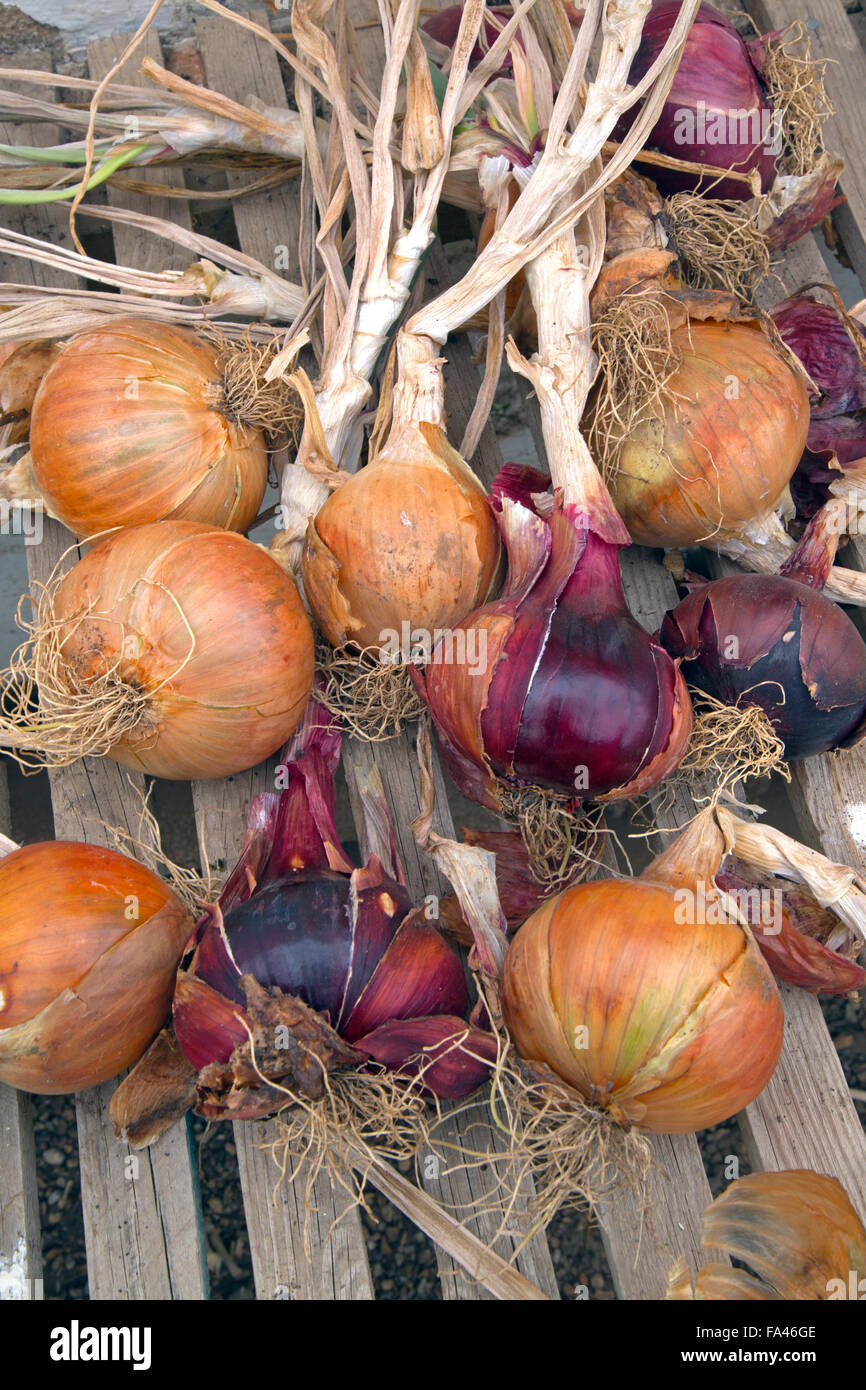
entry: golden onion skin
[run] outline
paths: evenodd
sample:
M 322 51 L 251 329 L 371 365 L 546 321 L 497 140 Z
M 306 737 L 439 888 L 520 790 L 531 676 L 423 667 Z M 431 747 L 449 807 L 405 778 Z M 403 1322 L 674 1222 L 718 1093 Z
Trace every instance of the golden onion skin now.
M 683 925 L 674 918 L 679 901 L 673 889 L 635 881 L 600 881 L 576 886 L 545 902 L 522 926 L 509 947 L 504 965 L 502 999 L 504 1020 L 523 1059 L 549 1067 L 590 1102 L 606 1110 L 621 1123 L 660 1133 L 692 1132 L 719 1123 L 749 1104 L 770 1080 L 782 1046 L 783 1009 L 772 975 L 753 939 L 737 923 Z
M 59 1095 L 103 1083 L 136 1062 L 168 1017 L 179 960 L 195 923 L 164 882 L 145 867 L 115 851 L 71 842 L 47 842 L 16 850 L 0 861 L 0 1081 L 27 1091 Z
M 692 322 L 672 332 L 672 345 L 683 353 L 682 364 L 667 386 L 662 417 L 643 420 L 621 442 L 617 474 L 611 484 L 611 493 L 635 543 L 676 548 L 708 541 L 779 506 L 805 447 L 810 417 L 808 389 L 761 330 L 746 323 Z
M 262 431 L 237 424 L 224 410 L 215 349 L 184 329 L 133 318 L 75 336 L 44 375 L 33 404 L 30 440 L 34 476 L 52 513 L 79 536 L 93 536 L 108 529 L 168 519 L 192 520 L 245 533 L 257 515 L 267 483 L 267 454 Z
M 438 430 L 421 425 L 418 438 L 428 429 L 435 448 L 417 444 L 414 457 L 374 460 L 333 493 L 310 523 L 302 560 L 304 586 L 313 614 L 330 643 L 338 647 L 348 640 L 360 647 L 379 647 L 391 632 L 400 633 L 403 620 L 426 633 L 451 627 L 490 596 L 499 579 L 501 554 L 498 527 L 479 481 Z
M 114 745 L 108 755 L 121 764 L 167 779 L 216 778 L 247 770 L 277 751 L 293 732 L 307 704 L 315 671 L 312 628 L 293 581 L 266 550 L 231 532 L 188 522 L 164 522 L 121 531 L 92 549 L 62 580 L 54 601 L 55 617 L 70 619 L 62 654 L 81 680 L 89 681 L 116 665 L 120 680 L 151 695 L 149 723 Z M 71 620 L 86 609 L 89 615 L 79 621 Z

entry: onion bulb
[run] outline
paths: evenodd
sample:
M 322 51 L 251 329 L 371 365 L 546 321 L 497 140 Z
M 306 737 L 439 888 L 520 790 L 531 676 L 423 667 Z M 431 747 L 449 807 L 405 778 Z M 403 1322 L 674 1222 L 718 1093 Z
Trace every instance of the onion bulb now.
M 312 702 L 281 767 L 285 790 L 253 798 L 242 855 L 217 901 L 201 918 L 178 976 L 173 1005 L 174 1034 L 194 1084 L 179 1087 L 179 1104 L 209 1118 L 257 1118 L 284 1107 L 294 1093 L 314 1100 L 324 1094 L 327 1071 L 343 1068 L 386 1070 L 412 1076 L 423 1070 L 423 1089 L 441 1097 L 460 1098 L 479 1087 L 497 1053 L 493 1036 L 465 1021 L 469 999 L 461 960 L 421 907 L 412 908 L 400 865 L 392 858 L 394 841 L 381 784 L 361 791 L 368 826 L 387 827 L 384 837 L 371 830 L 385 861 L 372 853 L 363 869 L 355 869 L 340 845 L 334 821 L 341 735 L 320 706 Z M 146 1057 L 120 1090 L 113 1113 L 125 1131 L 138 1131 L 147 1112 L 155 1062 Z
M 866 645 L 847 613 L 820 591 L 831 567 L 839 534 L 833 528 L 833 503 L 813 517 L 798 548 L 778 575 L 737 574 L 700 585 L 664 617 L 659 639 L 670 655 L 683 662 L 683 672 L 689 683 L 724 704 L 761 707 L 784 746 L 786 758 L 799 759 L 835 748 L 855 746 L 866 734 Z
M 722 1122 L 750 1103 L 769 1081 L 781 1051 L 784 1013 L 774 980 L 750 931 L 724 909 L 712 879 L 722 855 L 700 840 L 705 822 L 698 817 L 667 853 L 659 857 L 639 880 L 601 880 L 577 885 L 544 902 L 515 934 L 506 953 L 502 984 L 503 1018 L 522 1058 L 555 1074 L 618 1123 L 664 1133 L 691 1132 Z
M 68 842 L 47 842 L 15 850 L 0 861 L 0 1081 L 34 1093 L 61 1094 L 104 1083 L 138 1060 L 168 1016 L 177 965 L 194 922 L 160 877 L 122 854 L 92 845 Z
M 742 322 L 699 322 L 694 319 L 672 331 L 671 344 L 682 360 L 653 409 L 624 436 L 616 433 L 618 466 L 610 485 L 613 497 L 634 541 L 648 546 L 677 547 L 706 543 L 713 545 L 788 502 L 788 485 L 802 454 L 809 427 L 809 398 L 804 382 L 756 325 Z
M 50 763 L 61 764 L 88 752 L 104 753 L 123 765 L 169 779 L 224 777 L 253 766 L 277 750 L 298 724 L 311 690 L 314 660 L 312 630 L 294 583 L 267 551 L 236 534 L 200 524 L 174 521 L 121 530 L 91 550 L 45 595 L 22 660 L 13 659 L 13 678 L 4 693 L 4 718 L 0 723 L 0 742 L 19 750 L 33 749 Z M 39 709 L 35 717 L 29 704 L 38 683 Z
M 333 646 L 381 647 L 394 633 L 401 634 L 403 621 L 428 636 L 455 623 L 494 592 L 500 577 L 500 546 L 496 524 L 479 480 L 447 440 L 441 417 L 441 383 L 429 381 L 431 366 L 423 361 L 417 371 L 405 357 L 412 343 L 401 340 L 404 354 L 389 440 L 372 461 L 335 490 L 309 524 L 302 562 L 304 587 L 316 622 Z
M 637 794 L 672 772 L 683 755 L 691 730 L 691 705 L 676 663 L 669 659 L 629 614 L 622 590 L 617 543 L 604 538 L 619 522 L 611 506 L 612 522 L 602 510 L 587 529 L 579 508 L 554 499 L 549 519 L 539 515 L 531 496 L 544 491 L 550 480 L 533 470 L 506 464 L 491 493 L 509 553 L 509 580 L 500 598 L 471 614 L 440 642 L 419 682 L 439 733 L 449 770 L 467 795 L 498 808 L 504 787 L 538 786 L 566 792 L 578 800 L 617 799 Z M 596 473 L 600 510 L 602 483 Z
M 739 1268 L 716 1262 L 700 1268 L 693 1288 L 683 1261 L 672 1274 L 668 1298 L 711 1300 L 861 1300 L 866 1283 L 866 1229 L 838 1179 L 803 1169 L 753 1173 L 736 1180 L 702 1213 L 701 1242 L 705 1249 L 720 1250 L 739 1262 Z
M 96 535 L 108 529 L 167 519 L 197 521 L 244 533 L 256 517 L 267 483 L 267 454 L 262 431 L 244 426 L 235 413 L 221 381 L 215 348 L 184 329 L 146 320 L 128 319 L 82 333 L 70 339 L 44 376 L 33 403 L 30 438 L 33 472 L 49 511 L 80 537 Z

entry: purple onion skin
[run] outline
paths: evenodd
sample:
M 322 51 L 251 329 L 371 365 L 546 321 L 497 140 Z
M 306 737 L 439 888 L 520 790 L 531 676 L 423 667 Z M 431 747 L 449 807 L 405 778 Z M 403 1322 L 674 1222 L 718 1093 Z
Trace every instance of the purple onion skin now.
M 813 404 L 811 413 L 814 420 L 866 409 L 866 369 L 849 334 L 835 307 L 804 296 L 797 296 L 783 302 L 771 311 L 771 316 L 785 344 L 798 358 L 821 393 Z M 851 329 L 861 336 L 866 348 L 866 328 L 850 319 Z M 815 448 L 810 435 L 810 447 Z
M 622 588 L 617 541 L 610 541 L 593 529 L 593 522 L 556 495 L 544 517 L 536 509 L 531 495 L 547 491 L 549 479 L 536 471 L 507 463 L 496 480 L 490 496 L 509 556 L 509 579 L 500 596 L 459 623 L 455 632 L 475 630 L 485 639 L 485 671 L 467 675 L 458 662 L 439 659 L 439 648 L 417 682 L 436 724 L 447 768 L 466 796 L 496 808 L 502 784 L 550 787 L 584 800 L 636 794 L 671 772 L 684 751 L 691 726 L 690 703 L 678 667 L 629 614 Z
M 241 857 L 217 903 L 199 919 L 188 956 L 180 969 L 173 1011 L 176 1038 L 189 1061 L 199 1071 L 210 1064 L 227 1065 L 235 1048 L 247 1041 L 252 1022 L 241 977 L 250 976 L 265 989 L 297 997 L 322 1016 L 347 1044 L 396 1070 L 404 1070 L 432 1037 L 443 1052 L 423 1081 L 427 1090 L 443 1097 L 462 1096 L 482 1084 L 491 1039 L 463 1022 L 469 1002 L 461 959 L 421 909 L 413 909 L 406 887 L 372 855 L 364 869 L 354 869 L 339 844 L 334 823 L 336 769 L 341 738 L 320 706 L 312 702 L 281 767 L 286 789 L 254 798 Z M 454 1036 L 469 1029 L 470 1051 L 453 1048 Z
M 672 656 L 682 658 L 682 669 L 689 683 L 724 703 L 732 705 L 744 697 L 764 710 L 784 745 L 787 759 L 803 758 L 837 747 L 853 746 L 866 732 L 862 726 L 866 712 L 866 646 L 846 613 L 821 593 L 784 576 L 738 575 L 714 581 L 695 590 L 664 617 L 659 640 Z
M 762 193 L 770 187 L 775 173 L 775 155 L 765 152 L 764 130 L 772 140 L 773 107 L 766 95 L 746 43 L 725 17 L 708 5 L 701 5 L 684 49 L 683 56 L 661 114 L 646 144 L 670 157 L 748 173 L 755 169 L 760 173 Z M 679 12 L 679 0 L 663 0 L 653 5 L 645 23 L 641 43 L 629 75 L 632 84 L 643 77 L 664 46 Z M 736 138 L 725 143 L 682 144 L 683 118 L 678 112 L 699 110 L 699 102 L 704 104 L 707 121 L 706 135 L 711 133 L 712 112 L 749 112 L 750 118 L 743 127 L 727 131 Z M 695 190 L 696 178 L 688 174 L 653 168 L 652 177 L 664 194 Z M 752 195 L 747 183 L 729 179 L 709 187 L 705 179 L 701 191 L 714 198 L 747 201 Z M 620 139 L 633 117 L 629 116 L 616 129 Z M 757 126 L 758 144 L 754 147 L 753 126 Z

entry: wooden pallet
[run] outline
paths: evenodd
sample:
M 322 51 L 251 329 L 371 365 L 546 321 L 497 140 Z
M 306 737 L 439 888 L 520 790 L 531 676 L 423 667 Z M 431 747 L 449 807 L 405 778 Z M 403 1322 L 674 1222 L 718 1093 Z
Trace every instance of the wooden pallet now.
M 116 1142 L 106 1113 L 114 1083 L 76 1097 L 90 1297 L 121 1299 L 207 1298 L 207 1277 L 195 1169 L 187 1123 L 179 1124 L 132 1165 L 126 1147 Z M 755 1170 L 806 1165 L 839 1177 L 866 1218 L 866 1139 L 816 999 L 785 988 L 786 1042 L 777 1073 L 763 1095 L 739 1118 L 750 1161 Z M 371 1299 L 375 1296 L 359 1212 L 345 1210 L 345 1196 L 322 1177 L 315 1192 L 315 1220 L 306 1222 L 303 1188 L 285 1182 L 274 1197 L 274 1168 L 265 1148 L 273 1128 L 265 1122 L 235 1125 L 235 1139 L 257 1298 Z M 661 1298 L 673 1259 L 683 1253 L 694 1268 L 701 1257 L 698 1221 L 711 1196 L 697 1139 L 690 1135 L 654 1137 L 657 1168 L 651 1177 L 642 1232 L 635 1211 L 614 1203 L 600 1213 L 605 1245 L 619 1298 Z M 28 1098 L 0 1085 L 0 1290 L 39 1298 L 41 1263 L 32 1120 Z M 812 759 L 797 767 L 790 800 L 804 839 L 832 856 L 866 869 L 866 856 L 846 820 L 845 808 L 866 799 L 866 750 Z M 820 0 L 818 38 L 844 62 L 832 72 L 831 90 L 839 113 L 832 138 L 848 159 L 844 187 L 850 201 L 838 224 L 861 277 L 866 277 L 862 230 L 866 231 L 866 165 L 852 137 L 864 83 L 858 75 L 863 57 L 839 0 Z M 411 735 L 377 747 L 346 740 L 344 766 L 362 850 L 363 832 L 357 802 L 357 781 L 374 760 L 383 777 L 414 896 L 441 891 L 433 864 L 418 852 L 407 826 L 420 807 Z M 105 760 L 91 759 L 50 776 L 55 834 L 105 844 L 105 825 L 128 825 L 130 793 L 127 774 Z M 243 101 L 252 91 L 269 106 L 286 104 L 278 57 L 272 48 L 225 20 L 207 17 L 197 23 L 197 36 L 209 85 Z M 238 854 L 249 797 L 273 786 L 273 769 L 267 765 L 223 782 L 198 782 L 192 788 L 203 866 L 229 866 Z M 276 246 L 299 247 L 300 216 L 296 184 L 231 203 L 240 248 L 271 266 Z M 628 601 L 639 620 L 652 631 L 676 598 L 674 583 L 655 553 L 634 549 L 623 556 Z M 516 1267 L 548 1297 L 558 1297 L 551 1256 L 542 1234 L 522 1244 L 527 1218 L 526 1203 L 495 1248 L 507 1258 L 518 1248 Z M 448 344 L 447 401 L 453 437 L 459 439 L 475 398 L 477 378 L 465 339 Z M 449 1204 L 485 1240 L 497 1229 L 493 1216 L 478 1221 L 470 1215 L 490 1179 L 476 1173 L 426 1182 L 430 1196 Z M 117 261 L 162 269 L 189 259 L 165 242 L 112 223 Z M 809 237 L 787 255 L 782 274 L 788 289 L 827 275 L 816 243 Z M 44 580 L 73 540 L 58 524 L 48 524 L 43 545 L 27 548 L 32 580 Z M 490 1298 L 447 1253 L 436 1248 L 444 1298 Z M 28 210 L 15 223 L 51 241 L 68 244 L 67 213 L 49 208 Z M 181 200 L 146 199 L 109 191 L 109 200 L 189 223 L 188 205 Z M 488 425 L 472 463 L 488 485 L 502 461 L 496 437 Z M 87 52 L 92 76 L 103 76 L 124 47 L 125 37 L 95 41 Z M 0 279 L 49 283 L 49 272 L 13 259 L 0 267 Z M 767 0 L 758 22 L 780 25 L 796 15 L 791 0 Z M 441 770 L 437 767 L 439 832 L 453 834 Z M 694 811 L 683 796 L 667 814 L 665 829 L 672 834 Z M 15 132 L 20 141 L 51 143 L 58 137 L 44 127 Z M 426 271 L 433 280 L 447 280 L 446 257 L 435 249 Z M 849 547 L 845 561 L 866 567 L 860 545 Z M 0 782 L 0 832 L 9 826 Z M 145 50 L 159 59 L 159 40 L 151 33 Z M 160 170 L 155 177 L 182 181 L 182 173 Z M 138 57 L 121 79 L 135 80 Z

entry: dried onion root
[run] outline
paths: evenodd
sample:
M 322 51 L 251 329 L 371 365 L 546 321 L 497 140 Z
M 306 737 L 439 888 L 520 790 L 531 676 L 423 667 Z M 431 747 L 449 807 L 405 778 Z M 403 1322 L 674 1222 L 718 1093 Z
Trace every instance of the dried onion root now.
M 748 302 L 753 298 L 756 288 L 770 271 L 770 248 L 750 206 L 742 201 L 714 199 L 680 191 L 666 200 L 665 211 L 688 283 L 697 289 L 722 289 Z
M 656 284 L 650 283 L 634 291 L 618 295 L 606 303 L 592 319 L 592 345 L 599 364 L 587 431 L 587 441 L 607 483 L 616 475 L 621 441 L 642 423 L 653 418 L 660 410 L 669 383 L 682 364 L 682 352 L 672 342 L 672 328 L 663 290 Z
M 406 664 L 384 661 L 377 648 L 356 649 L 348 645 L 334 649 L 326 642 L 320 641 L 317 646 L 317 668 L 324 677 L 324 683 L 316 683 L 312 697 L 341 720 L 352 735 L 366 742 L 382 742 L 399 736 L 404 724 L 416 721 L 425 711 L 424 702 L 416 692 Z
M 802 177 L 812 170 L 820 156 L 824 154 L 823 125 L 834 111 L 826 92 L 825 84 L 827 61 L 814 58 L 811 49 L 811 37 L 805 24 L 798 20 L 766 45 L 766 54 L 762 68 L 762 77 L 769 90 L 776 115 L 781 121 L 783 149 L 778 165 L 783 173 Z
M 789 783 L 792 775 L 785 759 L 785 748 L 764 710 L 757 705 L 741 702 L 726 704 L 694 688 L 692 696 L 695 719 L 692 734 L 685 756 L 668 784 L 684 784 L 692 790 L 697 801 L 707 801 L 707 778 L 712 788 L 709 798 L 713 803 L 731 792 L 744 780 L 779 774 Z
M 549 892 L 556 892 L 572 883 L 580 882 L 603 862 L 600 855 L 607 832 L 602 824 L 603 808 L 595 804 L 581 805 L 572 797 L 538 786 L 513 787 L 501 782 L 498 790 L 501 814 L 518 826 L 529 857 L 529 865 L 533 878 Z

